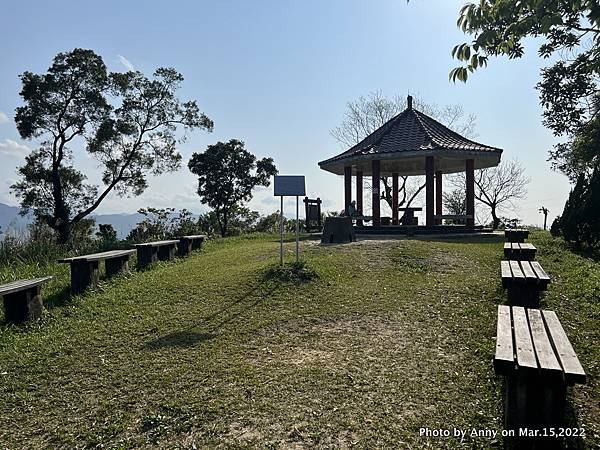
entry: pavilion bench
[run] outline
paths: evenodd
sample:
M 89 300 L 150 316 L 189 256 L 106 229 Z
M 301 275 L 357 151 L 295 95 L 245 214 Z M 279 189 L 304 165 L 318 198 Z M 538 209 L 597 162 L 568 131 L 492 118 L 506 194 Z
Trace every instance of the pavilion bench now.
M 505 238 L 506 242 L 510 242 L 523 243 L 527 239 L 529 234 L 529 230 L 525 229 L 505 229 Z
M 566 388 L 576 383 L 585 384 L 586 375 L 570 342 L 557 316 L 554 311 L 535 309 L 528 309 L 517 306 L 498 305 L 496 350 L 493 364 L 496 374 L 505 377 L 505 428 L 510 429 L 564 426 L 564 417 L 566 398 Z
M 546 290 L 551 280 L 538 261 L 529 261 L 503 260 L 501 263 L 502 285 L 507 291 L 510 304 L 517 306 L 539 307 L 539 293 Z
M 434 214 L 433 218 L 436 224 L 441 224 L 442 219 L 443 220 L 451 220 L 454 222 L 458 222 L 465 223 L 469 219 L 473 219 L 473 215 L 469 214 Z
M 206 237 L 205 235 L 189 235 L 180 237 L 179 242 L 178 249 L 180 256 L 186 256 L 190 254 L 194 250 L 201 249 L 203 243 Z
M 512 260 L 528 260 L 530 261 L 535 259 L 536 252 L 536 248 L 533 244 L 527 243 L 505 242 L 504 245 L 504 255 L 507 259 Z
M 62 263 L 66 263 L 70 264 L 71 274 L 71 293 L 77 294 L 98 283 L 100 277 L 99 262 L 105 261 L 106 276 L 110 277 L 129 270 L 129 258 L 136 250 L 114 250 L 104 252 L 62 259 L 57 262 Z
M 137 257 L 138 267 L 144 268 L 159 260 L 164 261 L 170 260 L 174 258 L 176 251 L 176 247 L 180 240 L 164 240 L 162 241 L 158 241 L 138 244 L 134 245 L 137 249 Z
M 21 280 L 2 285 L 0 287 L 0 294 L 3 298 L 6 322 L 11 323 L 21 323 L 30 320 L 34 320 L 41 317 L 43 306 L 41 295 L 41 286 L 53 278 L 50 276 L 40 278 L 25 280 Z

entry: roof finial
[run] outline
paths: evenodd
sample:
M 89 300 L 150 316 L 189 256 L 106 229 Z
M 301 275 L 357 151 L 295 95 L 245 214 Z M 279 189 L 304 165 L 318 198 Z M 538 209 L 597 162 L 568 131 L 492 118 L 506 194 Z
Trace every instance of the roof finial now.
M 413 97 L 410 95 L 408 95 L 407 100 L 408 109 L 411 110 L 412 110 L 412 103 Z

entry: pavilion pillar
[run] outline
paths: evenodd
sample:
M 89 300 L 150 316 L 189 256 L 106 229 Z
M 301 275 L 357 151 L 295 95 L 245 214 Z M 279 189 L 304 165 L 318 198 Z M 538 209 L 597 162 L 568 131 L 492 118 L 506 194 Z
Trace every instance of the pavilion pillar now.
M 435 172 L 435 183 L 436 187 L 435 198 L 435 215 L 442 215 L 443 207 L 442 209 L 443 204 L 442 199 L 443 199 L 442 186 L 442 172 L 443 171 L 439 170 Z M 435 220 L 436 225 L 442 225 L 442 218 Z
M 425 160 L 425 169 L 426 183 L 425 187 L 426 191 L 426 226 L 431 228 L 434 224 L 434 156 L 427 156 Z
M 475 194 L 474 171 L 474 159 L 467 159 L 466 162 L 466 214 L 472 218 L 466 218 L 466 225 L 469 227 L 473 227 L 475 223 Z
M 398 187 L 399 173 L 392 173 L 392 225 L 399 225 L 398 200 Z
M 377 227 L 381 226 L 380 207 L 380 160 L 372 160 L 372 216 L 373 226 Z
M 363 171 L 356 171 L 356 196 L 357 208 L 359 215 L 364 216 L 363 207 Z M 357 220 L 357 225 L 362 226 L 364 221 L 361 220 Z
M 345 166 L 344 169 L 344 210 L 347 215 L 348 213 L 348 209 L 351 203 L 352 199 L 351 187 L 352 177 L 352 166 Z

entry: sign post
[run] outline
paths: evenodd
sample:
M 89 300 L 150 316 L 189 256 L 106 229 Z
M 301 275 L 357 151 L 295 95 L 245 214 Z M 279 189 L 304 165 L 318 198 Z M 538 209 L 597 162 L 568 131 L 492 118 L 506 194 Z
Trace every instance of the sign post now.
M 283 265 L 283 249 L 284 227 L 284 217 L 283 212 L 284 200 L 284 196 L 296 196 L 296 262 L 299 262 L 299 196 L 305 196 L 305 176 L 274 176 L 274 196 L 280 196 L 281 200 L 280 213 L 280 265 Z

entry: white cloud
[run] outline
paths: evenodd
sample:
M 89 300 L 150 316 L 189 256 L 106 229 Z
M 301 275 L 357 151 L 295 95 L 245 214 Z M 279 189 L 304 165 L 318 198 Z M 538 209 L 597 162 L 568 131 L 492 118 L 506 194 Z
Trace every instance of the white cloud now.
M 3 124 L 9 122 L 8 116 L 4 113 L 5 112 L 0 111 L 0 124 Z
M 121 55 L 117 55 L 120 62 L 128 71 L 135 71 L 135 68 L 131 62 L 123 56 Z
M 13 140 L 9 139 L 5 139 L 4 142 L 0 142 L 0 155 L 3 155 L 15 157 L 23 157 L 27 155 L 31 150 L 27 145 L 21 144 Z

